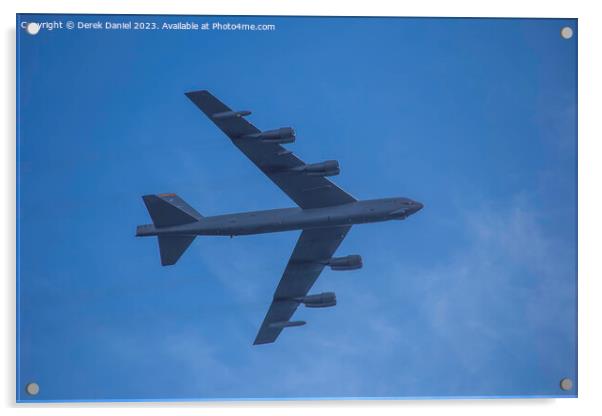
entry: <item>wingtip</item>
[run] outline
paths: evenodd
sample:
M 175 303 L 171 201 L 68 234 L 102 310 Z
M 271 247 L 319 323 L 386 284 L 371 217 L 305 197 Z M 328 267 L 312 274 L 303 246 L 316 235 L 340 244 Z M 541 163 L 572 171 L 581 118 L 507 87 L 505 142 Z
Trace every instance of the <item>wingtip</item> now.
M 195 91 L 190 91 L 183 93 L 189 98 L 195 95 L 202 94 L 209 94 L 209 91 L 207 90 L 193 90 Z
M 258 339 L 254 339 L 256 340 L 253 342 L 254 347 L 256 345 L 262 345 L 266 344 L 273 343 L 273 341 L 262 341 Z

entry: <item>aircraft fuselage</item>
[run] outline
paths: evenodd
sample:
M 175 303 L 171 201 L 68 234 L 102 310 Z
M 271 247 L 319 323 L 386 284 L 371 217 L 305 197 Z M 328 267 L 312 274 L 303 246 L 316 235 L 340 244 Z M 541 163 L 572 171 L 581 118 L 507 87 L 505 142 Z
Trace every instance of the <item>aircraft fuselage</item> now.
M 199 221 L 176 226 L 156 228 L 151 224 L 139 226 L 136 236 L 179 235 L 200 235 L 233 236 L 277 232 L 301 229 L 338 226 L 384 221 L 396 219 L 404 219 L 422 208 L 422 204 L 406 198 L 386 198 L 372 200 L 358 201 L 346 204 L 321 208 L 306 209 L 292 208 L 276 209 L 203 217 Z

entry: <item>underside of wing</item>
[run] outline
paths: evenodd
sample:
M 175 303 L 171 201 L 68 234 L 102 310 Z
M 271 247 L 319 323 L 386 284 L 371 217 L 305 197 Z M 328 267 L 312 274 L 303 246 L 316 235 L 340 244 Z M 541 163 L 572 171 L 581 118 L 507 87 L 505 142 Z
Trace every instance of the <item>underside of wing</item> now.
M 290 320 L 300 303 L 313 307 L 332 306 L 336 303 L 333 293 L 325 293 L 317 295 L 306 296 L 326 265 L 338 264 L 332 261 L 337 260 L 342 264 L 341 260 L 348 260 L 351 268 L 358 263 L 361 268 L 361 258 L 357 256 L 350 256 L 338 259 L 333 259 L 332 256 L 352 226 L 340 226 L 305 230 L 301 233 L 290 259 L 274 295 L 273 300 L 254 342 L 255 345 L 275 342 L 283 328 L 303 325 L 304 322 Z
M 338 174 L 340 170 L 337 162 L 333 160 L 314 164 L 307 164 L 281 145 L 295 141 L 295 134 L 291 128 L 285 127 L 268 131 L 261 131 L 243 118 L 251 113 L 247 111 L 234 111 L 205 90 L 186 93 L 186 95 L 210 120 L 216 124 L 249 159 L 294 201 L 301 207 L 305 209 L 339 205 L 356 201 L 357 200 L 328 180 L 327 176 Z

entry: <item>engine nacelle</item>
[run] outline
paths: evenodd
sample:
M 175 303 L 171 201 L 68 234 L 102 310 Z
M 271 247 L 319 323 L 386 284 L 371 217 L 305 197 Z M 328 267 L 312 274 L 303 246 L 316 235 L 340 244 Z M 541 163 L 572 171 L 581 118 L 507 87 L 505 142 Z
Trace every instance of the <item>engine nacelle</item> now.
M 332 176 L 340 174 L 340 169 L 338 161 L 334 160 L 327 161 L 311 164 L 307 164 L 291 169 L 293 171 L 302 172 L 305 174 L 312 176 Z
M 306 324 L 306 322 L 304 321 L 277 321 L 279 322 L 274 322 L 268 325 L 271 327 L 274 328 L 282 328 L 291 327 L 302 326 Z
M 327 263 L 331 268 L 332 270 L 337 271 L 351 270 L 360 269 L 363 265 L 362 259 L 360 255 L 347 255 L 349 256 L 331 258 Z
M 307 307 L 316 308 L 336 306 L 336 298 L 335 293 L 331 292 L 325 292 L 318 294 L 314 295 L 310 295 L 293 299 L 300 303 L 302 303 Z
M 278 129 L 274 130 L 265 131 L 260 133 L 250 134 L 242 137 L 245 138 L 258 139 L 265 142 L 281 144 L 290 143 L 294 142 L 296 137 L 294 129 L 290 127 L 283 127 Z
M 217 120 L 221 119 L 238 118 L 250 115 L 252 113 L 251 112 L 247 110 L 243 110 L 241 111 L 229 111 L 217 113 L 212 114 L 211 116 L 212 118 Z

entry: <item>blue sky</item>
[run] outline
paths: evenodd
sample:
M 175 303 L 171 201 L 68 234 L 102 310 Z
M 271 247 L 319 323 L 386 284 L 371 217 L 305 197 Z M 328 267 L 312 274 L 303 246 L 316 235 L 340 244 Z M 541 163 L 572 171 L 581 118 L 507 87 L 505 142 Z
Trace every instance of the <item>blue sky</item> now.
M 82 400 L 533 395 L 575 395 L 557 388 L 562 377 L 576 378 L 576 76 L 577 39 L 563 40 L 559 30 L 568 24 L 577 32 L 577 20 L 212 17 L 110 17 L 73 16 L 74 21 L 209 21 L 276 24 L 275 32 L 211 31 L 44 31 L 33 37 L 18 29 L 19 275 L 18 312 L 18 395 L 21 400 Z M 426 208 L 406 221 L 354 226 L 337 254 L 361 253 L 365 268 L 349 273 L 325 271 L 312 291 L 336 291 L 339 305 L 326 309 L 299 309 L 295 317 L 309 322 L 305 327 L 285 330 L 275 345 L 251 346 L 299 232 L 230 238 L 198 237 L 176 266 L 160 267 L 156 239 L 135 239 L 135 225 L 150 222 L 140 195 L 174 191 L 204 215 L 293 206 L 292 201 L 257 170 L 183 94 L 194 89 L 208 89 L 232 107 L 254 111 L 249 120 L 263 130 L 291 125 L 297 132 L 297 142 L 287 146 L 307 162 L 338 159 L 343 173 L 333 181 L 359 199 L 404 196 L 423 202 Z M 32 380 L 40 384 L 40 394 L 33 399 L 23 394 L 23 386 Z M 68 20 L 67 16 L 24 16 L 23 21 Z

